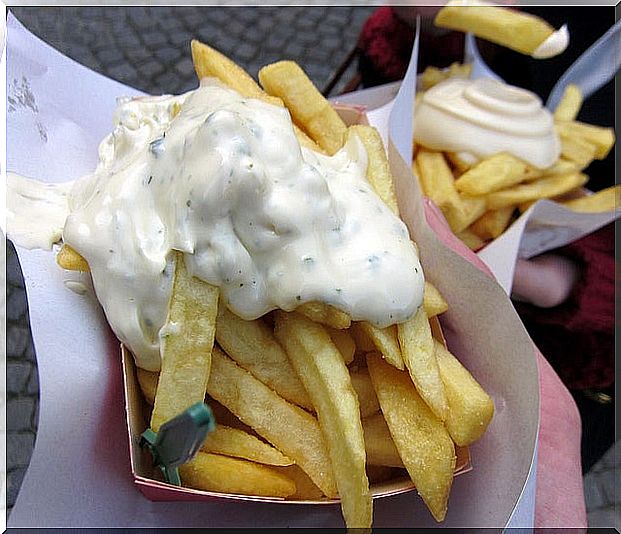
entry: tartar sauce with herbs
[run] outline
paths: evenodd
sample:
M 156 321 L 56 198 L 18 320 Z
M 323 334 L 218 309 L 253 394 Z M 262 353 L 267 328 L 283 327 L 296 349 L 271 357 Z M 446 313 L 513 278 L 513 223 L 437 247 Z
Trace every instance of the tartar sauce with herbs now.
M 382 327 L 409 319 L 422 303 L 424 275 L 405 224 L 385 206 L 366 180 L 367 152 L 356 136 L 331 158 L 299 146 L 287 109 L 244 97 L 214 82 L 205 80 L 199 89 L 181 96 L 150 97 L 121 101 L 115 116 L 115 129 L 100 145 L 100 164 L 94 173 L 76 182 L 69 200 L 70 213 L 64 225 L 63 239 L 89 262 L 96 294 L 116 335 L 133 350 L 138 366 L 155 371 L 160 365 L 159 332 L 165 323 L 173 273 L 172 250 L 183 251 L 189 269 L 195 276 L 220 287 L 223 301 L 238 316 L 250 321 L 275 308 L 291 311 L 306 301 L 324 301 L 350 314 L 353 320 L 365 320 Z

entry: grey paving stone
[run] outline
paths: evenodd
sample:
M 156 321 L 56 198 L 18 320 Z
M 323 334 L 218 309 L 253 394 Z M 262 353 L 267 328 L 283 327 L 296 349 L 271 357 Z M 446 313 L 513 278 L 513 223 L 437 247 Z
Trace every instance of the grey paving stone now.
M 7 473 L 7 492 L 6 499 L 8 508 L 14 505 L 26 471 L 26 467 L 18 467 L 18 468 L 11 470 Z
M 8 361 L 6 365 L 6 382 L 7 394 L 12 395 L 17 395 L 24 391 L 28 382 L 33 367 L 32 363 L 24 361 Z
M 607 507 L 589 511 L 587 515 L 588 526 L 592 528 L 608 528 L 612 527 L 617 528 L 617 530 L 621 529 L 621 511 L 617 510 L 613 507 Z
M 32 416 L 35 409 L 36 399 L 30 398 L 19 398 L 15 399 L 9 399 L 7 403 L 7 431 L 23 431 L 31 429 Z
M 39 393 L 39 379 L 38 368 L 34 367 L 30 375 L 26 388 L 26 394 L 30 396 L 37 396 Z
M 28 337 L 26 343 L 26 348 L 23 355 L 23 360 L 36 363 L 36 356 L 34 346 L 30 332 L 28 332 Z
M 24 282 L 17 254 L 11 241 L 7 241 L 6 265 L 7 275 L 7 283 L 20 287 L 24 287 Z
M 35 439 L 35 435 L 30 432 L 25 433 L 8 433 L 6 447 L 7 445 L 7 464 L 13 466 L 18 467 L 27 466 L 32 455 Z
M 22 317 L 23 317 L 27 310 L 27 300 L 25 290 L 22 288 L 16 287 L 7 295 L 6 306 L 6 316 L 9 321 L 17 321 Z
M 598 486 L 604 495 L 608 504 L 621 504 L 617 493 L 617 489 L 621 483 L 621 470 L 612 468 L 596 473 Z
M 23 353 L 27 346 L 30 337 L 29 330 L 24 327 L 9 323 L 7 326 L 7 358 L 17 358 Z
M 588 511 L 603 507 L 607 504 L 607 500 L 600 486 L 597 473 L 588 473 L 583 479 L 585 502 Z
M 107 73 L 108 76 L 124 83 L 131 83 L 132 80 L 136 78 L 136 70 L 131 66 L 126 63 L 122 63 L 108 68 Z

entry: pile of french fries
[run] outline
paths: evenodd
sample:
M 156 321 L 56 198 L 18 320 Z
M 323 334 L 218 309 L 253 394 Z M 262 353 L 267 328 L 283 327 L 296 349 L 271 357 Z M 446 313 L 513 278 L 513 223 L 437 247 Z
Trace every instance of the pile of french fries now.
M 437 318 L 449 305 L 436 288 L 426 281 L 423 305 L 409 321 L 382 329 L 365 322 L 353 322 L 345 312 L 320 302 L 303 303 L 295 312 L 275 311 L 254 321 L 244 321 L 219 302 L 219 289 L 186 273 L 182 254 L 176 253 L 174 280 L 167 321 L 178 328 L 163 328 L 161 338 L 162 367 L 159 373 L 137 369 L 138 381 L 147 403 L 152 406 L 150 427 L 156 432 L 161 425 L 196 402 L 204 400 L 214 409 L 217 425 L 193 460 L 180 467 L 181 484 L 201 490 L 299 500 L 339 499 L 347 527 L 371 528 L 373 511 L 373 484 L 397 476 L 409 476 L 434 518 L 439 521 L 444 519 L 456 464 L 456 448 L 467 446 L 483 436 L 495 409 L 491 398 L 444 344 Z M 369 155 L 367 177 L 380 198 L 398 215 L 398 206 L 387 157 L 378 131 L 368 126 L 346 126 L 297 64 L 285 60 L 265 67 L 259 73 L 260 86 L 236 64 L 207 45 L 194 41 L 191 48 L 198 78 L 214 77 L 243 95 L 288 107 L 301 145 L 332 155 L 341 148 L 349 135 L 358 135 Z M 87 270 L 89 265 L 66 244 L 56 259 L 63 268 Z
M 545 169 L 538 169 L 505 151 L 485 158 L 471 166 L 454 153 L 433 150 L 415 143 L 414 148 L 413 173 L 418 177 L 423 192 L 440 208 L 453 232 L 473 250 L 477 250 L 502 234 L 517 217 L 539 199 L 553 200 L 577 212 L 589 213 L 612 211 L 621 205 L 621 186 L 615 185 L 588 196 L 582 188 L 590 178 L 583 172 L 594 159 L 605 159 L 615 142 L 614 129 L 587 124 L 576 120 L 582 101 L 580 89 L 574 85 L 569 85 L 554 113 L 555 127 L 561 143 L 561 155 L 554 165 Z M 421 76 L 423 89 L 417 95 L 417 100 L 421 98 L 425 90 L 453 76 L 466 77 L 469 69 L 465 66 L 441 71 L 430 66 Z

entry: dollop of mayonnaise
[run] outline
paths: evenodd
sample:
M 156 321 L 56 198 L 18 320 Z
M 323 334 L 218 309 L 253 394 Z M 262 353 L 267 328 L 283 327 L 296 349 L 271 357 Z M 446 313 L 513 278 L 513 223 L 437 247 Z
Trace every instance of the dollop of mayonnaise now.
M 545 59 L 553 57 L 560 54 L 565 51 L 569 44 L 569 32 L 566 24 L 562 26 L 562 27 L 554 32 L 537 47 L 532 54 L 532 57 L 539 59 Z
M 555 163 L 560 154 L 560 142 L 554 128 L 553 116 L 543 106 L 540 98 L 532 92 L 489 78 L 471 79 L 451 78 L 434 86 L 425 92 L 415 111 L 414 141 L 432 149 L 459 153 L 467 161 L 474 162 L 496 153 L 506 151 L 538 168 L 546 168 Z
M 353 320 L 367 320 L 380 327 L 408 320 L 422 303 L 424 279 L 415 247 L 411 242 L 405 224 L 385 206 L 366 180 L 367 154 L 360 140 L 354 136 L 335 156 L 325 156 L 299 146 L 287 109 L 244 97 L 213 82 L 180 97 L 143 98 L 121 102 L 115 117 L 116 127 L 100 146 L 100 164 L 94 173 L 76 182 L 70 200 L 71 212 L 65 223 L 63 239 L 89 261 L 96 294 L 116 335 L 133 350 L 138 366 L 154 371 L 160 368 L 159 333 L 165 323 L 173 273 L 172 250 L 184 251 L 186 264 L 193 275 L 220 287 L 223 303 L 243 319 L 254 319 L 273 309 L 292 310 L 307 301 L 324 301 L 349 313 Z

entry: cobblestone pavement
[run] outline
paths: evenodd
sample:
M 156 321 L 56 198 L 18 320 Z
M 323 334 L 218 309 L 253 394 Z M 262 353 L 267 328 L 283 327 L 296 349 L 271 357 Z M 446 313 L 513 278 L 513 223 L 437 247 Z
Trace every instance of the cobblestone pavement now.
M 196 83 L 189 53 L 189 41 L 194 37 L 208 42 L 232 58 L 255 76 L 262 65 L 285 57 L 298 61 L 321 90 L 326 85 L 355 44 L 362 24 L 373 8 L 347 7 L 276 7 L 254 8 L 143 7 L 121 8 L 85 7 L 81 8 L 14 8 L 13 12 L 31 31 L 73 59 L 101 73 L 150 93 L 175 93 L 192 89 Z M 31 456 L 36 434 L 38 415 L 38 377 L 35 354 L 30 334 L 24 284 L 15 250 L 9 242 L 7 249 L 7 504 L 9 512 L 14 503 Z M 613 507 L 618 501 L 619 446 L 618 442 L 584 478 L 590 526 L 621 526 L 621 515 Z M 332 92 L 336 95 L 353 73 L 353 64 Z

